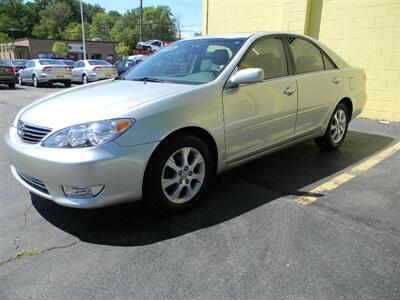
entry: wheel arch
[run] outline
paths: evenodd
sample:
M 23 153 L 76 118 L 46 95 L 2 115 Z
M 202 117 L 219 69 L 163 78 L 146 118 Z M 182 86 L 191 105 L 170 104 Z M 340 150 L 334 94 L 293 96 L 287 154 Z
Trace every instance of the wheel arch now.
M 349 111 L 349 117 L 350 121 L 352 119 L 353 111 L 353 104 L 352 100 L 348 97 L 343 97 L 338 103 L 338 104 L 342 103 L 345 104 Z
M 153 156 L 157 151 L 162 143 L 164 143 L 173 138 L 178 136 L 187 135 L 195 136 L 205 142 L 209 149 L 211 153 L 213 161 L 213 170 L 214 174 L 217 172 L 219 160 L 218 162 L 218 147 L 215 139 L 210 132 L 203 128 L 198 126 L 187 126 L 175 130 L 169 133 L 163 137 L 159 144 L 153 151 L 150 156 L 147 162 L 145 170 L 147 169 L 147 166 L 151 160 Z

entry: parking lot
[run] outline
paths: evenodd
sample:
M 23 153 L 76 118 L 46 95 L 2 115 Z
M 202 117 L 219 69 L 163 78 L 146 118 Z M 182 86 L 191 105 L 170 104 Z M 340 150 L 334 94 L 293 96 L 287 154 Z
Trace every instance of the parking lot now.
M 149 210 L 140 202 L 109 208 L 94 210 L 78 210 L 59 206 L 31 194 L 12 177 L 1 137 L 0 144 L 0 299 L 84 299 L 132 298 L 137 299 L 255 299 L 400 299 L 400 189 L 399 184 L 400 162 L 400 124 L 382 124 L 376 121 L 357 119 L 351 124 L 349 134 L 341 149 L 336 152 L 323 152 L 312 141 L 301 144 L 240 167 L 217 178 L 204 200 L 186 213 L 172 217 L 162 217 Z M 0 136 L 4 135 L 18 110 L 35 100 L 64 89 L 61 84 L 50 87 L 35 88 L 27 86 L 18 86 L 14 91 L 0 86 Z

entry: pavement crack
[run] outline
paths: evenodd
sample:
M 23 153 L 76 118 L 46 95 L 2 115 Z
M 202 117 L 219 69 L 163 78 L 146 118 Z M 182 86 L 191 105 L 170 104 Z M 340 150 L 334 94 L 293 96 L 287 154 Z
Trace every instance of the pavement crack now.
M 33 205 L 34 204 L 30 204 L 28 208 L 25 210 L 24 215 L 24 221 L 22 229 L 19 232 L 14 240 L 15 250 L 19 249 L 20 247 L 19 242 L 18 244 L 19 239 L 26 227 L 27 222 L 28 214 Z
M 30 257 L 39 255 L 53 250 L 70 248 L 71 247 L 79 243 L 81 241 L 79 240 L 74 241 L 74 242 L 64 245 L 55 246 L 43 249 L 35 248 L 18 252 L 13 256 L 4 261 L 0 261 L 0 267 L 8 263 L 21 259 L 25 257 Z

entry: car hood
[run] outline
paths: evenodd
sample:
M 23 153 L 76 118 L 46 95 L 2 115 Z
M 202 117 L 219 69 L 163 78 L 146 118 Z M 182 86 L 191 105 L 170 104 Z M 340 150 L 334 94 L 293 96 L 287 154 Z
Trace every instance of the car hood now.
M 178 93 L 182 93 L 194 87 L 189 85 L 165 83 L 158 83 L 122 80 L 111 80 L 104 82 L 91 84 L 69 90 L 43 99 L 33 103 L 20 113 L 19 118 L 24 122 L 40 126 L 58 129 L 73 125 L 92 121 L 116 118 L 120 117 L 129 110 L 135 107 L 148 102 Z

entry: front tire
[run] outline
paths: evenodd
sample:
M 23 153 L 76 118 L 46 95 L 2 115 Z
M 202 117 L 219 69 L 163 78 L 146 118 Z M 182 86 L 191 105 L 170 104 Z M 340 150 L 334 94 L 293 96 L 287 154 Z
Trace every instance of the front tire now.
M 348 108 L 344 103 L 339 103 L 335 109 L 332 116 L 327 128 L 325 135 L 322 137 L 315 139 L 316 144 L 321 148 L 325 150 L 334 150 L 339 148 L 343 142 L 346 136 L 348 129 L 349 119 L 350 121 Z
M 18 83 L 21 87 L 23 84 L 22 77 L 20 76 L 18 76 Z
M 205 143 L 200 139 L 194 136 L 173 137 L 162 142 L 154 152 L 146 169 L 144 180 L 143 195 L 144 200 L 152 209 L 165 214 L 174 214 L 183 211 L 198 201 L 207 189 L 209 181 L 213 174 L 213 162 L 211 152 Z

